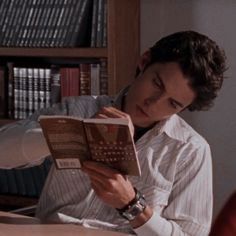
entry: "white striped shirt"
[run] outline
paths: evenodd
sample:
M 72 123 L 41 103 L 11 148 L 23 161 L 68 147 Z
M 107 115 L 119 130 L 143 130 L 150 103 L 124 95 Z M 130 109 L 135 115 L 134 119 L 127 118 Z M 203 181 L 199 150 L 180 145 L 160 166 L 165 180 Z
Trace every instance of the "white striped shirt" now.
M 128 222 L 119 215 L 116 210 L 102 202 L 95 194 L 90 185 L 89 178 L 81 170 L 57 170 L 52 166 L 38 204 L 37 216 L 46 221 L 81 224 L 87 227 L 100 228 L 145 236 L 180 236 L 184 235 L 201 236 L 207 235 L 210 228 L 212 213 L 212 169 L 210 148 L 206 141 L 198 134 L 184 121 L 178 115 L 174 115 L 164 122 L 159 123 L 146 133 L 136 142 L 136 146 L 142 172 L 141 177 L 129 176 L 129 181 L 145 195 L 148 205 L 153 208 L 154 213 L 150 220 L 138 228 L 132 229 Z M 3 128 L 0 133 L 0 153 L 5 152 L 4 156 L 11 156 L 11 162 L 6 163 L 0 157 L 0 167 L 12 167 L 18 165 L 26 165 L 29 161 L 26 154 L 29 146 L 36 147 L 37 143 L 30 143 L 34 134 L 38 141 L 41 149 L 46 144 L 41 140 L 42 136 L 33 132 L 38 126 L 37 119 L 39 114 L 63 114 L 89 118 L 103 106 L 112 105 L 112 99 L 106 96 L 100 96 L 96 98 L 85 96 L 66 98 L 63 103 L 52 108 L 36 113 L 28 120 Z M 17 159 L 14 164 L 10 148 L 14 144 L 18 152 Z M 36 163 L 41 158 L 46 156 L 46 147 L 40 156 L 35 157 Z M 14 134 L 14 138 L 12 142 L 10 137 Z

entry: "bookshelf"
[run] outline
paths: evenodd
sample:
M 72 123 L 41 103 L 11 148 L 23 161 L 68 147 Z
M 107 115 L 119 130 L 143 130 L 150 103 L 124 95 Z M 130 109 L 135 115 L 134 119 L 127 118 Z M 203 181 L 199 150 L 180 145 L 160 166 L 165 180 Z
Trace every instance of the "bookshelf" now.
M 140 21 L 140 4 L 139 0 L 108 0 L 108 7 L 107 18 L 108 16 L 107 28 L 108 36 L 106 48 L 47 48 L 7 47 L 0 47 L 0 54 L 1 64 L 8 61 L 23 60 L 31 60 L 38 59 L 47 60 L 56 59 L 57 61 L 61 59 L 70 61 L 70 59 L 93 58 L 99 58 L 103 57 L 107 58 L 108 64 L 108 94 L 112 95 L 119 91 L 123 86 L 129 83 L 133 78 L 135 72 L 136 66 L 140 51 L 140 33 L 139 29 Z
M 82 59 L 94 59 L 105 58 L 107 59 L 108 79 L 108 94 L 113 95 L 130 82 L 134 77 L 137 63 L 140 53 L 140 0 L 107 0 L 107 47 L 93 48 L 86 47 L 66 48 L 51 48 L 29 47 L 0 47 L 0 66 L 5 65 L 9 62 L 19 62 L 24 64 L 25 66 L 38 63 L 57 64 L 57 63 L 64 64 L 74 63 Z M 0 126 L 13 121 L 4 117 L 0 119 Z M 31 200 L 26 198 L 22 202 L 16 205 L 29 205 Z M 15 200 L 10 200 L 10 198 L 6 197 L 8 202 L 3 202 L 10 205 L 14 204 Z M 36 202 L 34 198 L 32 202 Z

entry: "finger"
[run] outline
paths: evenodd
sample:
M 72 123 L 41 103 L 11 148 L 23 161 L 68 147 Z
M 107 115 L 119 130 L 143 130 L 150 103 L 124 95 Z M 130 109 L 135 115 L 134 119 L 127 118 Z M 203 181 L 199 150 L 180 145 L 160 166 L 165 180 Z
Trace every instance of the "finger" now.
M 83 168 L 84 172 L 89 175 L 89 177 L 91 181 L 96 181 L 94 182 L 100 183 L 101 186 L 105 187 L 106 185 L 106 183 L 105 183 L 107 179 L 107 177 L 101 174 L 100 173 L 93 170 L 87 168 Z
M 89 171 L 93 171 L 99 173 L 105 177 L 110 177 L 116 174 L 121 174 L 118 171 L 104 165 L 103 164 L 91 161 L 84 161 L 83 164 L 83 169 Z
M 91 180 L 91 186 L 93 190 L 94 190 L 97 195 L 103 199 L 105 199 L 110 198 L 113 194 L 109 191 L 110 189 L 103 188 L 105 187 L 99 183 L 101 182 L 94 181 L 96 180 Z
M 127 118 L 128 120 L 129 116 L 128 114 L 121 111 L 113 107 L 103 107 L 100 112 L 103 114 L 104 114 L 112 118 Z

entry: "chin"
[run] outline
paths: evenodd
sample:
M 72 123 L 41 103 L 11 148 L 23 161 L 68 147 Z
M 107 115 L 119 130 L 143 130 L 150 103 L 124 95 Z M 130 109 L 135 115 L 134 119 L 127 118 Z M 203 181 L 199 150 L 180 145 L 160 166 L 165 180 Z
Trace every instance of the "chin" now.
M 145 128 L 150 126 L 154 124 L 156 122 L 133 122 L 134 125 L 140 127 Z

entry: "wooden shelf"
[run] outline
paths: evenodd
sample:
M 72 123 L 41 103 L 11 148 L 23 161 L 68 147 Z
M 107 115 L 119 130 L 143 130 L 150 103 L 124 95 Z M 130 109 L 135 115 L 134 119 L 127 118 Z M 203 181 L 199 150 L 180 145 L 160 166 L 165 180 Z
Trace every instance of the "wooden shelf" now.
M 106 48 L 20 48 L 16 48 L 0 47 L 0 56 L 15 57 L 54 57 L 62 58 L 60 57 L 69 58 L 76 58 L 80 57 L 87 58 L 96 58 L 107 57 L 108 53 Z

